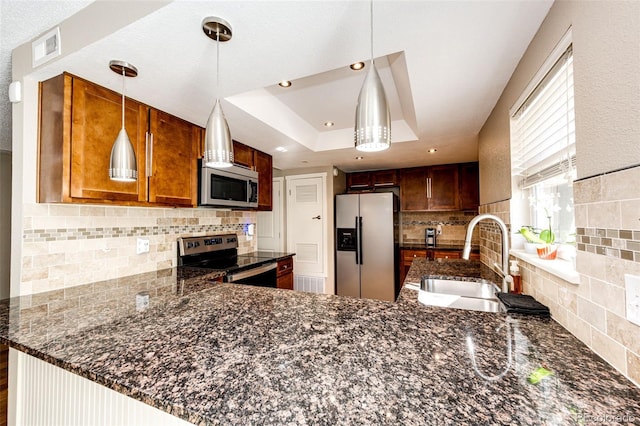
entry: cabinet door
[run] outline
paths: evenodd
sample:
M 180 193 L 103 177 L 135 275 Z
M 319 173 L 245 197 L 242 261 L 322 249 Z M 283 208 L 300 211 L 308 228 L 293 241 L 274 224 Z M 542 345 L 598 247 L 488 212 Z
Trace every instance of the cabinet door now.
M 434 258 L 439 259 L 460 259 L 461 257 L 461 253 L 460 251 L 452 250 L 434 250 L 433 252 Z
M 277 288 L 293 290 L 294 279 L 293 272 L 293 261 L 292 257 L 288 257 L 288 258 L 278 261 L 277 266 Z
M 373 187 L 379 187 L 398 186 L 397 173 L 395 169 L 391 170 L 380 170 L 371 172 L 371 183 Z
M 400 274 L 400 286 L 403 283 L 414 259 L 419 257 L 426 258 L 427 254 L 427 250 L 411 250 L 405 249 L 401 251 Z
M 428 197 L 428 210 L 459 210 L 458 189 L 458 164 L 453 165 L 431 166 L 428 171 L 428 187 L 427 191 Z
M 177 206 L 197 206 L 197 160 L 201 129 L 197 126 L 158 110 L 150 109 L 150 134 L 148 142 L 149 198 L 148 202 Z
M 255 149 L 254 162 L 256 170 L 259 174 L 258 210 L 265 211 L 272 211 L 272 201 L 273 197 L 272 192 L 273 170 L 272 163 L 272 156 L 260 151 L 256 150 Z
M 423 211 L 428 209 L 427 189 L 427 167 L 419 167 L 417 168 L 400 169 L 400 188 L 401 210 L 406 211 L 416 210 L 419 211 Z
M 233 142 L 234 158 L 234 162 L 235 164 L 254 169 L 254 149 L 248 146 L 234 140 Z
M 370 188 L 372 185 L 370 172 L 355 172 L 347 174 L 347 187 L 350 189 L 361 189 Z
M 136 182 L 124 182 L 114 181 L 109 178 L 109 168 L 111 148 L 121 128 L 121 97 L 116 93 L 81 79 L 73 78 L 71 144 L 70 197 L 81 199 L 127 201 L 142 201 L 146 199 L 145 159 L 144 155 L 145 137 L 147 126 L 147 108 L 135 101 L 127 99 L 125 103 L 125 128 L 134 148 L 138 171 L 138 178 Z
M 460 165 L 459 172 L 459 186 L 460 184 L 459 194 L 460 210 L 477 210 L 479 203 L 479 169 L 477 161 L 472 163 L 465 163 Z

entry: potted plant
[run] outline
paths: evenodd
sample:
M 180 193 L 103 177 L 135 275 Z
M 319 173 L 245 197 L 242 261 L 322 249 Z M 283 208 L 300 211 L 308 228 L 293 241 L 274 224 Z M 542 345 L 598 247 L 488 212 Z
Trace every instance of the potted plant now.
M 557 246 L 554 244 L 555 240 L 555 236 L 552 231 L 551 224 L 551 216 L 545 207 L 545 212 L 547 216 L 548 222 L 548 227 L 540 232 L 539 237 L 541 241 L 536 248 L 538 256 L 542 259 L 552 260 L 556 258 L 557 250 Z
M 536 254 L 537 252 L 536 246 L 545 242 L 539 238 L 539 232 L 530 225 L 525 225 L 520 228 L 519 232 L 525 240 L 524 248 L 527 253 Z

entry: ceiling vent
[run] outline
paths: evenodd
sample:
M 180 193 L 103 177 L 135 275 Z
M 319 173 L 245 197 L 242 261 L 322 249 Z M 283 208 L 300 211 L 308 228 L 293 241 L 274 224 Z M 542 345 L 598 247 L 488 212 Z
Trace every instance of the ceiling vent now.
M 32 43 L 32 67 L 35 68 L 51 60 L 56 57 L 61 55 L 61 47 L 60 28 L 56 27 Z

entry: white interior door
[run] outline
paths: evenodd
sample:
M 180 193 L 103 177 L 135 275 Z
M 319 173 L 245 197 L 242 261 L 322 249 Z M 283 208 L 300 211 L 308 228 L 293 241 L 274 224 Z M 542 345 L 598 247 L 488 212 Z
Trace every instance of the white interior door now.
M 301 275 L 326 276 L 327 260 L 325 252 L 327 244 L 326 237 L 327 233 L 326 226 L 327 220 L 325 187 L 326 173 L 308 175 L 286 176 L 287 196 L 287 250 L 295 253 L 294 260 L 294 273 Z
M 257 212 L 257 227 L 258 249 L 262 251 L 275 252 L 284 252 L 284 239 L 282 235 L 283 229 L 283 212 L 284 208 L 283 197 L 283 188 L 284 180 L 281 176 L 273 179 L 272 190 L 273 197 L 272 204 L 272 211 Z

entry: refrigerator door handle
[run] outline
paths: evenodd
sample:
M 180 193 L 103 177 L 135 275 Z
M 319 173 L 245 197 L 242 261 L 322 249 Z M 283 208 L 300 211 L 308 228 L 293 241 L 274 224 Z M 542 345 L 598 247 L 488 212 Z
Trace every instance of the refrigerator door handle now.
M 359 253 L 360 253 L 359 248 L 359 235 L 358 220 L 358 216 L 356 216 L 355 219 L 355 234 L 356 232 L 355 239 L 356 237 L 355 246 L 355 260 L 356 264 L 360 264 Z
M 361 216 L 358 217 L 359 221 L 359 225 L 357 231 L 358 242 L 359 260 L 359 264 L 363 264 L 363 252 L 362 241 L 362 237 L 363 231 L 362 233 L 363 220 Z

